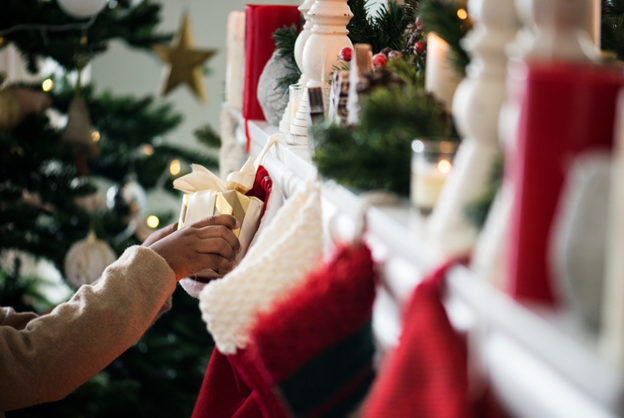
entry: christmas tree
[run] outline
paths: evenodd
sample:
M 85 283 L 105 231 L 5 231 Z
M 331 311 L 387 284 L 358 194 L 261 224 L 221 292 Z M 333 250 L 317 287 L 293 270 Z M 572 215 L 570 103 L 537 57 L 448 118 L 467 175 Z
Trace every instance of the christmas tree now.
M 132 47 L 149 50 L 153 45 L 171 41 L 171 34 L 158 34 L 155 29 L 160 20 L 160 6 L 149 1 L 135 2 L 117 0 L 90 19 L 77 19 L 66 14 L 55 1 L 12 0 L 4 3 L 0 19 L 0 50 L 12 43 L 19 50 L 29 71 L 36 74 L 42 61 L 52 59 L 64 69 L 64 75 L 42 79 L 40 83 L 4 86 L 0 93 L 0 115 L 9 113 L 11 101 L 17 93 L 48 91 L 52 104 L 50 111 L 31 113 L 12 126 L 0 130 L 0 251 L 11 250 L 49 260 L 63 273 L 65 256 L 73 243 L 84 239 L 91 229 L 119 255 L 130 245 L 139 244 L 150 232 L 140 212 L 144 192 L 162 188 L 173 193 L 172 180 L 185 173 L 185 162 L 198 163 L 215 170 L 218 164 L 212 155 L 165 144 L 160 139 L 183 120 L 168 104 L 158 104 L 153 97 L 114 97 L 108 92 L 97 93 L 93 84 L 82 85 L 76 75 L 95 56 L 105 51 L 109 40 L 120 39 Z M 196 301 L 179 289 L 173 296 L 173 310 L 165 315 L 132 347 L 107 368 L 62 401 L 7 413 L 8 417 L 61 416 L 68 417 L 143 416 L 155 417 L 190 416 L 212 347 L 212 342 L 201 319 Z M 11 306 L 20 311 L 46 309 L 45 296 L 38 292 L 38 284 L 48 278 L 23 274 L 19 257 L 13 257 L 10 263 L 0 268 L 0 306 Z M 83 144 L 67 141 L 68 126 L 90 122 L 93 128 Z M 200 127 L 196 133 L 198 139 L 209 147 L 219 146 L 219 139 L 209 127 Z M 105 193 L 96 186 L 101 178 L 118 185 L 109 190 L 108 207 L 101 205 Z M 80 97 L 86 105 L 88 120 L 71 110 L 74 97 Z M 173 213 L 158 213 L 161 225 L 173 219 Z M 67 128 L 56 122 L 69 113 Z

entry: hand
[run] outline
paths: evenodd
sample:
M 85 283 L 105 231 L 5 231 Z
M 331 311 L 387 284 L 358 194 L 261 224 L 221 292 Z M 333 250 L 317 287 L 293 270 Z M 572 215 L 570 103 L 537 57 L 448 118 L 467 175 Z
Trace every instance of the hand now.
M 178 230 L 178 221 L 152 233 L 148 237 L 141 245 L 145 247 L 150 247 L 154 243 L 164 238 L 169 235 Z
M 178 281 L 183 278 L 194 274 L 206 268 L 211 268 L 223 273 L 231 271 L 241 247 L 239 242 L 232 230 L 240 227 L 239 222 L 233 217 L 229 215 L 218 215 L 220 216 L 209 217 L 176 231 L 177 225 L 173 224 L 153 234 L 159 234 L 147 246 L 163 257 L 175 273 Z M 152 239 L 151 235 L 146 242 Z

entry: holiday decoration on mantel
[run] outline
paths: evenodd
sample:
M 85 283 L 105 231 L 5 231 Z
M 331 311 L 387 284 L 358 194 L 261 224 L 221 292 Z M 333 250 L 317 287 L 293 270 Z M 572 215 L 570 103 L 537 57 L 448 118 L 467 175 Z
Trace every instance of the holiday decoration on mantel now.
M 374 378 L 373 361 L 375 350 L 372 326 L 372 310 L 375 293 L 376 274 L 370 249 L 360 242 L 336 248 L 329 262 L 321 262 L 298 286 L 273 303 L 267 312 L 261 313 L 249 334 L 249 347 L 229 359 L 258 395 L 257 399 L 266 418 L 291 417 L 290 410 L 297 416 L 348 416 L 358 410 Z
M 294 24 L 293 26 L 280 28 L 272 35 L 276 45 L 276 49 L 271 58 L 266 64 L 258 82 L 258 100 L 263 110 L 266 120 L 272 125 L 277 126 L 282 118 L 289 104 L 289 86 L 296 83 L 299 79 L 301 75 L 296 63 L 294 53 L 294 47 L 295 43 L 298 38 L 298 29 Z
M 414 291 L 405 310 L 402 329 L 398 347 L 390 353 L 363 406 L 361 416 L 367 418 L 405 417 L 410 418 L 465 417 L 501 418 L 507 417 L 484 381 L 477 381 L 484 378 L 475 369 L 474 359 L 469 351 L 472 347 L 467 343 L 471 337 L 459 333 L 450 321 L 445 307 L 443 290 L 447 272 L 457 262 L 449 262 L 427 275 Z
M 204 87 L 203 78 L 203 66 L 205 62 L 216 54 L 216 49 L 195 49 L 189 15 L 185 13 L 182 17 L 180 27 L 173 45 L 170 47 L 158 44 L 152 46 L 153 50 L 167 65 L 163 73 L 163 81 L 162 94 L 167 95 L 180 85 L 185 84 L 189 87 L 199 101 L 205 103 L 207 100 Z
M 193 414 L 193 418 L 230 418 L 234 417 L 259 418 L 265 416 L 259 406 L 259 396 L 272 396 L 267 393 L 257 393 L 232 363 L 235 359 L 233 354 L 245 349 L 250 340 L 249 334 L 256 322 L 257 314 L 269 310 L 279 298 L 306 280 L 304 274 L 311 269 L 321 254 L 323 244 L 320 190 L 317 182 L 309 182 L 298 192 L 289 198 L 251 248 L 238 267 L 221 280 L 213 281 L 206 285 L 200 296 L 200 308 L 204 319 L 217 344 L 211 358 Z
M 305 43 L 302 55 L 303 74 L 309 79 L 305 88 L 316 87 L 322 87 L 325 97 L 329 97 L 329 84 L 334 68 L 340 66 L 339 58 L 340 52 L 344 47 L 353 48 L 353 45 L 347 35 L 348 31 L 346 27 L 353 15 L 350 10 L 346 0 L 317 0 L 308 11 L 308 15 L 313 25 L 310 36 Z M 305 90 L 295 117 L 291 124 L 289 133 L 286 142 L 292 145 L 306 146 L 308 130 L 307 117 L 309 110 L 308 96 Z
M 254 323 L 256 314 L 269 308 L 271 304 L 280 294 L 289 290 L 303 279 L 303 274 L 311 268 L 321 253 L 323 242 L 320 191 L 318 182 L 309 181 L 305 187 L 285 202 L 284 206 L 277 213 L 273 221 L 258 238 L 238 267 L 222 279 L 208 283 L 200 295 L 200 309 L 218 348 L 223 354 L 233 354 L 247 346 L 248 339 L 247 334 Z
M 245 9 L 246 24 L 245 29 L 245 83 L 242 114 L 245 120 L 266 120 L 257 97 L 259 79 L 267 63 L 275 51 L 275 41 L 272 37 L 276 30 L 285 26 L 289 27 L 293 25 L 299 27 L 301 19 L 300 13 L 296 6 L 264 5 L 247 5 Z M 247 133 L 247 147 L 245 151 L 249 152 L 250 142 L 249 136 Z
M 492 167 L 501 153 L 499 142 L 499 116 L 501 107 L 506 96 L 507 59 L 504 46 L 516 36 L 517 30 L 520 26 L 515 13 L 515 6 L 512 0 L 492 0 L 491 5 L 488 1 L 471 3 L 469 11 L 476 23 L 474 28 L 463 40 L 464 47 L 474 53 L 467 71 L 467 76 L 458 87 L 453 99 L 453 114 L 459 130 L 464 137 L 458 150 L 455 164 L 438 202 L 429 220 L 428 231 L 433 242 L 446 253 L 459 254 L 470 251 L 478 237 L 478 228 L 466 216 L 466 206 L 484 194 L 489 185 Z M 428 53 L 427 65 L 428 69 L 433 55 Z M 492 8 L 496 8 L 496 13 L 491 13 Z
M 244 81 L 245 55 L 244 49 L 245 31 L 245 16 L 244 12 L 233 11 L 228 15 L 227 44 L 227 51 L 225 101 L 229 107 L 240 111 L 242 109 Z

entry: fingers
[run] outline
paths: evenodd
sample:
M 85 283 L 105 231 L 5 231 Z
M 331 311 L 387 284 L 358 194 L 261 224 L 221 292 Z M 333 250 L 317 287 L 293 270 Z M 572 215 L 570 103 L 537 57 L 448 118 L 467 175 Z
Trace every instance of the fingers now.
M 191 274 L 194 274 L 206 268 L 210 268 L 216 270 L 221 274 L 224 274 L 229 272 L 233 269 L 234 265 L 233 261 L 229 259 L 213 254 L 203 254 L 200 256 L 202 268 L 199 268 Z
M 176 223 L 169 225 L 166 227 L 154 232 L 144 241 L 142 245 L 148 247 L 176 231 L 178 228 L 178 223 Z
M 221 238 L 209 238 L 207 239 L 201 239 L 196 245 L 196 251 L 203 254 L 215 254 L 232 261 L 236 261 L 237 252 L 236 248 L 233 248 L 225 239 Z
M 233 216 L 229 215 L 218 215 L 216 216 L 208 217 L 201 220 L 192 224 L 191 227 L 202 228 L 207 226 L 211 226 L 222 225 L 227 227 L 231 229 L 236 229 L 240 228 L 240 223 Z
M 206 226 L 198 230 L 197 231 L 197 236 L 201 238 L 206 240 L 214 238 L 219 238 L 226 241 L 229 245 L 236 253 L 240 252 L 241 247 L 238 239 L 231 229 L 221 225 L 217 225 L 215 226 Z

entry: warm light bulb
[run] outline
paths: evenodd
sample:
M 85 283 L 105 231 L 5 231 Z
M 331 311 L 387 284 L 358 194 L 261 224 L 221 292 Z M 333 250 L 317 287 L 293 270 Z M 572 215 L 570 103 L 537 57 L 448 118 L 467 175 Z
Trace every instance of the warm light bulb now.
M 445 160 L 441 160 L 438 164 L 438 169 L 441 173 L 446 174 L 450 172 L 452 167 L 451 163 L 449 161 Z
M 50 91 L 53 87 L 54 84 L 52 80 L 50 79 L 46 79 L 42 84 L 42 89 L 46 92 Z
M 149 156 L 153 154 L 154 150 L 152 145 L 150 144 L 144 144 L 142 148 L 144 154 Z
M 464 20 L 468 17 L 468 15 L 465 9 L 459 9 L 457 12 L 457 17 L 458 15 L 459 19 Z
M 154 228 L 158 227 L 159 223 L 159 218 L 156 216 L 152 215 L 147 218 L 147 224 L 150 228 Z
M 177 160 L 173 160 L 170 165 L 170 172 L 172 175 L 176 175 L 180 172 L 181 168 L 180 161 L 176 159 Z
M 100 139 L 100 133 L 98 131 L 94 131 L 92 134 L 92 139 L 94 142 L 98 142 Z

